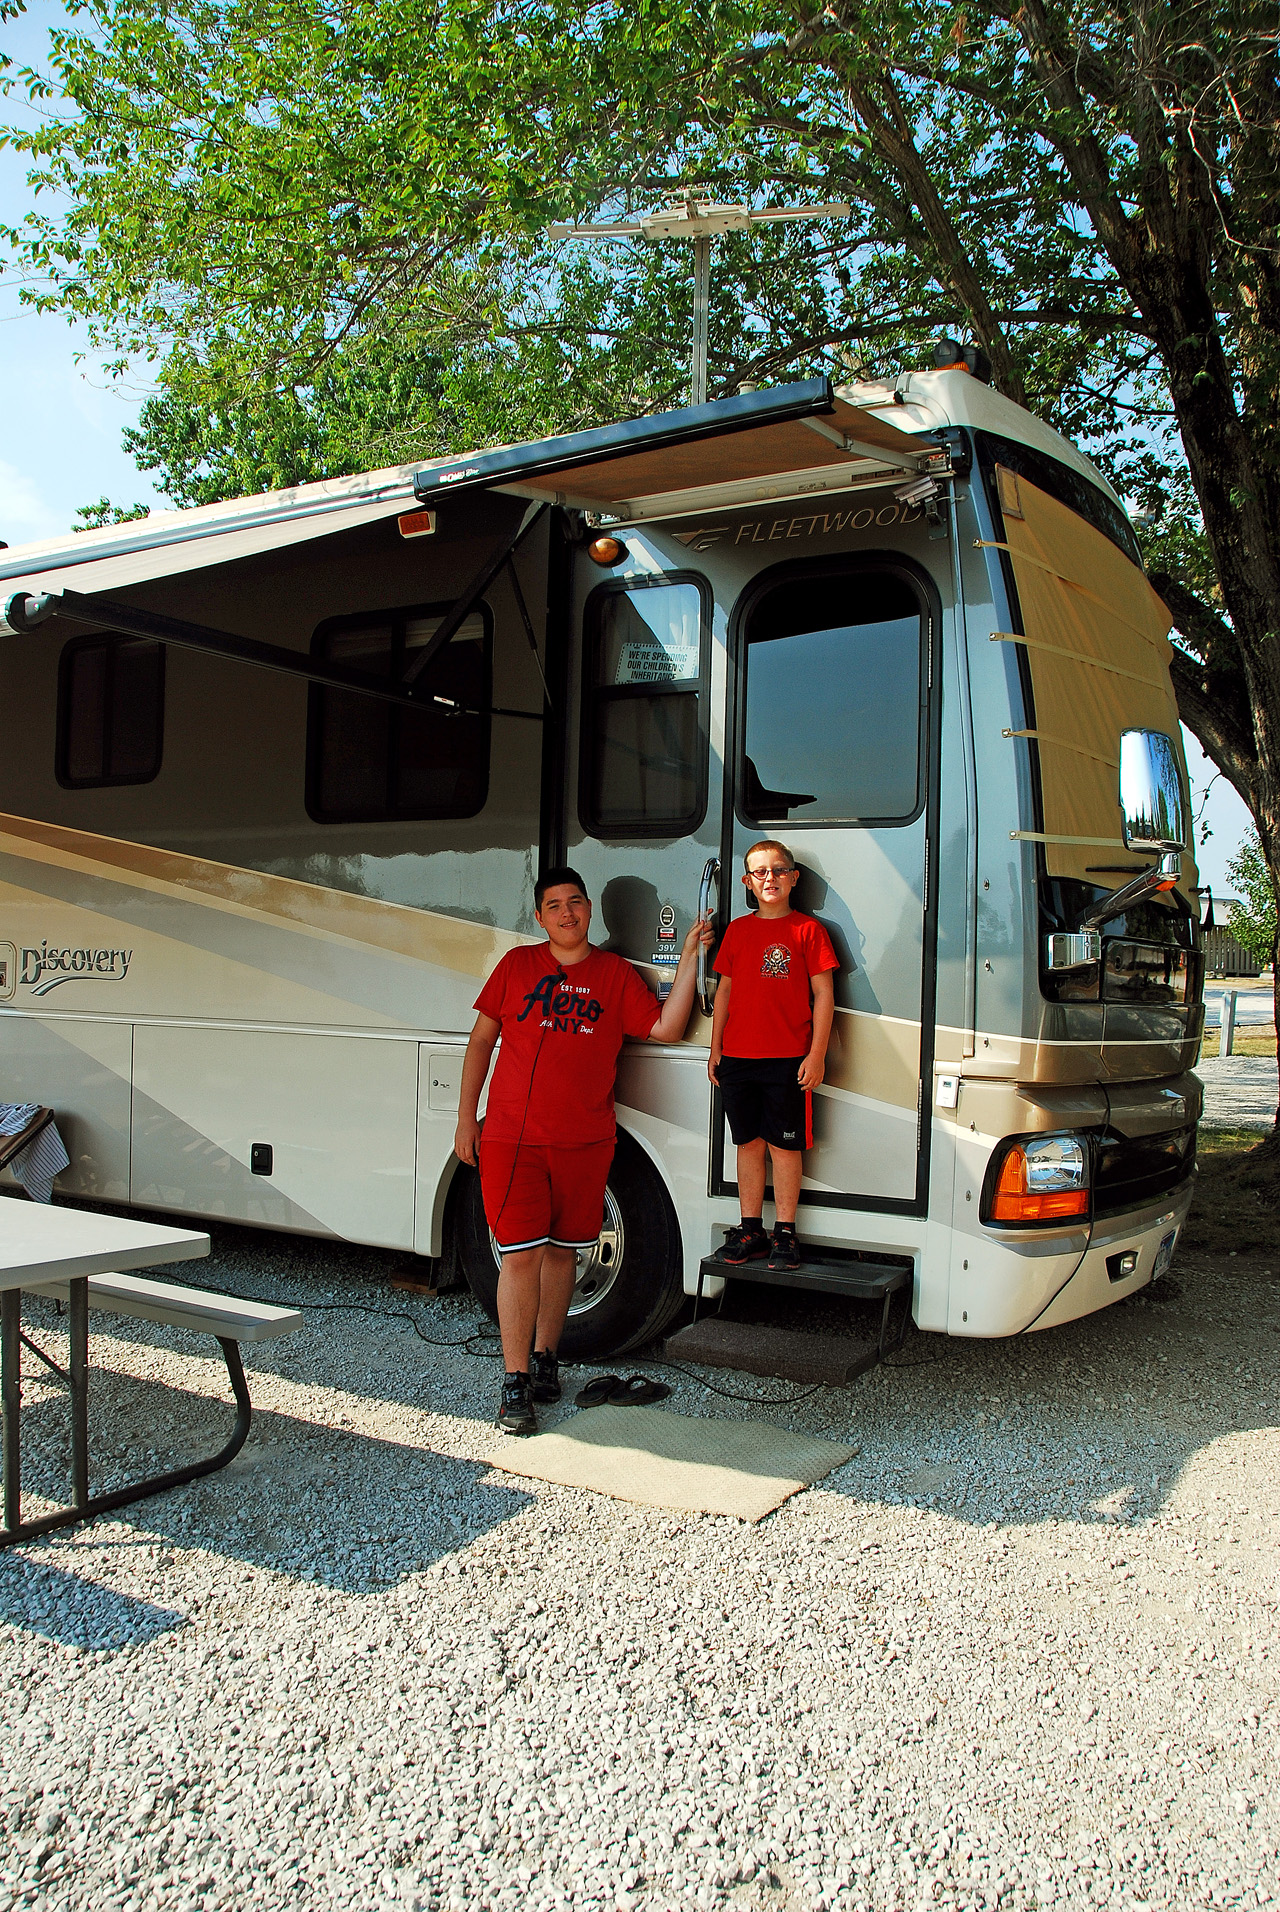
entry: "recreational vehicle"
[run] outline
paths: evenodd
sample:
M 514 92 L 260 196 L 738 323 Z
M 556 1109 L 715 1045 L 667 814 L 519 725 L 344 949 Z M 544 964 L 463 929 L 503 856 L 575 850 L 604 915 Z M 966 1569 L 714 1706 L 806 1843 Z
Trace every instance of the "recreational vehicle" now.
M 0 553 L 4 748 L 0 756 L 0 1082 L 4 1099 L 53 1105 L 71 1157 L 65 1195 L 290 1230 L 440 1258 L 492 1306 L 496 1272 L 474 1177 L 452 1155 L 460 1070 L 476 992 L 503 952 L 538 935 L 531 895 L 539 864 L 572 863 L 595 899 L 594 940 L 623 954 L 661 992 L 692 917 L 708 908 L 721 928 L 744 907 L 742 853 L 757 837 L 782 837 L 803 870 L 795 902 L 826 925 L 840 957 L 836 1021 L 803 1192 L 800 1238 L 826 1262 L 906 1269 L 920 1329 L 995 1337 L 1056 1325 L 1129 1296 L 1167 1265 L 1192 1192 L 1202 1009 L 1195 884 L 1165 610 L 1146 579 L 1121 502 L 1084 456 L 957 362 L 839 391 L 819 378 L 578 434 L 179 512 Z M 671 1320 L 738 1214 L 731 1147 L 706 1067 L 714 975 L 706 966 L 684 1040 L 624 1050 L 617 1085 L 619 1139 L 600 1243 L 582 1262 L 564 1351 L 580 1357 L 634 1347 Z

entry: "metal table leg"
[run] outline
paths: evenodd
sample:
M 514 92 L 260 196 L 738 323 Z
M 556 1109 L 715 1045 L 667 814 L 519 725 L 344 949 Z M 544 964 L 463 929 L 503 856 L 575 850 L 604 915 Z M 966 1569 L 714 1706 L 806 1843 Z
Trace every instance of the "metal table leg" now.
M 6 1288 L 0 1295 L 0 1395 L 3 1407 L 3 1500 L 5 1529 L 17 1529 L 21 1517 L 20 1410 L 20 1326 L 21 1314 L 20 1291 Z
M 73 1504 L 80 1511 L 89 1505 L 88 1400 L 88 1278 L 71 1279 L 68 1290 L 68 1319 L 69 1341 L 68 1376 L 71 1401 L 71 1479 Z
M 103 1494 L 91 1495 L 88 1490 L 88 1280 L 81 1278 L 70 1282 L 68 1318 L 71 1345 L 66 1373 L 42 1353 L 44 1363 L 70 1385 L 72 1422 L 72 1505 L 31 1521 L 21 1520 L 20 1407 L 21 1306 L 19 1290 L 0 1291 L 0 1339 L 2 1346 L 3 1453 L 4 1524 L 0 1531 L 0 1549 L 82 1521 L 188 1483 L 227 1465 L 243 1447 L 250 1430 L 252 1407 L 237 1342 L 218 1336 L 237 1411 L 230 1439 L 212 1456 Z

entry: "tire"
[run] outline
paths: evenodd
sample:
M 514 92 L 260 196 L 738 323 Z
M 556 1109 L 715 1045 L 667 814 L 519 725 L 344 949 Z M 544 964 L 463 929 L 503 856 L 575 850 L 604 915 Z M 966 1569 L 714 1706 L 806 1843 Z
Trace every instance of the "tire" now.
M 578 1285 L 558 1351 L 568 1364 L 615 1358 L 654 1339 L 672 1319 L 683 1301 L 680 1235 L 675 1213 L 664 1183 L 638 1145 L 620 1131 L 607 1185 L 605 1223 L 597 1248 L 589 1258 L 580 1256 Z M 456 1234 L 467 1283 L 479 1304 L 496 1321 L 499 1265 L 483 1210 L 479 1174 L 468 1169 L 456 1203 Z

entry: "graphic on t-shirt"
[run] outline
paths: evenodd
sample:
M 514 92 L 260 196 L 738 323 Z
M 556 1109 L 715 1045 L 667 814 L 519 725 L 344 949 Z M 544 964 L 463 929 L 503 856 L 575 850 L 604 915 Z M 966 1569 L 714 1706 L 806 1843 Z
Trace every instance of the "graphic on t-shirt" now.
M 618 1056 L 625 1038 L 645 1039 L 661 1012 L 653 994 L 634 967 L 616 954 L 594 950 L 566 970 L 546 945 L 517 947 L 504 955 L 476 999 L 476 1009 L 500 1025 L 501 1043 L 489 1088 L 484 1139 L 531 1145 L 579 1148 L 614 1138 L 613 1090 Z
M 560 971 L 543 977 L 524 998 L 524 1007 L 515 1020 L 521 1024 L 540 1007 L 542 1014 L 541 1026 L 563 1032 L 591 1033 L 603 1010 L 603 1004 L 580 985 L 569 982 Z
M 791 972 L 791 952 L 785 944 L 776 943 L 767 947 L 763 952 L 760 973 L 764 976 L 779 978 L 788 977 Z

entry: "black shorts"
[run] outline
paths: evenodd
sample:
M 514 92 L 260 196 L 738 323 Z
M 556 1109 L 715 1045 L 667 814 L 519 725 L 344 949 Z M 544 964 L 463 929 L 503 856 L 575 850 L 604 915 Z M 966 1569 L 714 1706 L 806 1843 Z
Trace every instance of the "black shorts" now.
M 812 1145 L 812 1095 L 799 1087 L 797 1077 L 803 1058 L 743 1058 L 722 1056 L 719 1067 L 719 1080 L 724 1108 L 734 1143 L 739 1146 L 760 1139 L 782 1149 L 801 1150 Z

